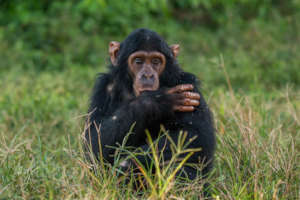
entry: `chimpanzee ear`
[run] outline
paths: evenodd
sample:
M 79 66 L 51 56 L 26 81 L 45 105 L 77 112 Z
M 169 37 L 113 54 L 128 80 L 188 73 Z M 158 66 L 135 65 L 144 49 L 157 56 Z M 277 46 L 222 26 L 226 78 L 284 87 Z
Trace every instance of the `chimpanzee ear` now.
M 117 54 L 120 48 L 120 43 L 115 41 L 111 41 L 109 44 L 109 50 L 110 58 L 112 65 L 117 66 Z
M 178 56 L 180 49 L 180 45 L 178 44 L 174 44 L 170 46 L 171 49 L 174 57 L 176 58 Z

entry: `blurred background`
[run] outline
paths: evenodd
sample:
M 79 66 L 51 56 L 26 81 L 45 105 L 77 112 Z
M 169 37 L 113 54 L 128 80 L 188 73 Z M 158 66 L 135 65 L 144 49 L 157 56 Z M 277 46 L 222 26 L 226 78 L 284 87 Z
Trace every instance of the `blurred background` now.
M 88 105 L 88 101 L 97 73 L 105 71 L 108 63 L 108 44 L 110 40 L 121 41 L 136 28 L 144 27 L 154 30 L 164 37 L 169 44 L 177 43 L 182 45 L 178 60 L 183 69 L 197 75 L 202 82 L 203 93 L 214 112 L 220 147 L 217 151 L 216 168 L 216 177 L 222 177 L 215 182 L 215 194 L 228 199 L 278 199 L 297 199 L 299 195 L 299 168 L 296 163 L 300 150 L 299 134 L 300 82 L 300 0 L 128 0 L 124 1 L 116 0 L 0 0 L 0 198 L 17 199 L 43 198 L 63 199 L 67 196 L 81 198 L 93 195 L 119 195 L 104 188 L 102 194 L 101 184 L 92 191 L 88 184 L 78 185 L 86 177 L 79 174 L 82 167 L 71 157 L 78 158 L 80 142 L 79 136 L 83 128 L 84 118 Z M 269 137 L 269 133 L 276 133 L 278 138 Z M 274 146 L 269 151 L 264 148 Z M 264 178 L 267 173 L 269 179 Z
M 196 72 L 205 83 L 211 86 L 223 87 L 226 83 L 223 74 L 218 65 L 222 56 L 231 80 L 232 86 L 236 89 L 242 88 L 246 90 L 262 88 L 273 89 L 279 87 L 284 87 L 288 84 L 296 86 L 300 84 L 300 44 L 300 22 L 300 5 L 299 0 L 229 0 L 225 1 L 217 0 L 210 1 L 204 0 L 129 0 L 125 1 L 111 0 L 74 0 L 70 1 L 48 0 L 37 1 L 33 0 L 0 0 L 0 61 L 1 75 L 12 68 L 42 72 L 47 71 L 60 71 L 75 67 L 86 68 L 100 70 L 107 64 L 107 47 L 110 40 L 123 40 L 127 34 L 137 28 L 142 27 L 150 28 L 164 36 L 168 43 L 181 43 L 182 50 L 179 59 L 181 64 L 186 70 Z

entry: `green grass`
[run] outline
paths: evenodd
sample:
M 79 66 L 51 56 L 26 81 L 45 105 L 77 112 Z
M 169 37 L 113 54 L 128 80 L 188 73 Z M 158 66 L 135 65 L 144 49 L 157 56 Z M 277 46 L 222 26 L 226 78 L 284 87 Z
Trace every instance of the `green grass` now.
M 1 112 L 0 125 L 0 197 L 11 199 L 116 199 L 120 198 L 129 199 L 142 197 L 126 187 L 117 184 L 117 179 L 112 171 L 105 171 L 108 175 L 105 182 L 94 179 L 83 162 L 80 152 L 80 136 L 83 129 L 84 115 L 87 108 L 88 97 L 97 69 L 75 67 L 71 69 L 59 72 L 50 72 L 38 73 L 26 71 L 7 70 L 5 76 L 1 77 L 4 81 L 1 87 L 0 108 Z M 299 91 L 292 88 L 286 88 L 269 94 L 255 93 L 246 94 L 232 93 L 222 89 L 217 89 L 204 93 L 214 113 L 217 131 L 218 145 L 216 156 L 215 168 L 209 180 L 212 184 L 213 195 L 224 199 L 299 199 L 299 149 L 300 145 L 299 136 Z M 196 184 L 186 187 L 186 193 L 171 187 L 165 197 L 189 197 L 200 193 Z M 152 192 L 148 188 L 142 196 L 146 198 Z
M 295 34 L 300 28 L 286 18 L 269 24 L 254 20 L 244 27 L 238 26 L 226 27 L 216 32 L 196 28 L 191 31 L 174 27 L 174 34 L 167 39 L 172 43 L 179 41 L 183 49 L 179 60 L 185 70 L 195 73 L 201 79 L 205 97 L 214 113 L 218 139 L 216 155 L 215 167 L 208 180 L 211 184 L 212 195 L 217 199 L 275 199 L 300 199 L 300 169 L 300 139 L 299 135 L 300 127 L 299 53 L 299 37 Z M 127 186 L 116 176 L 113 168 L 108 169 L 96 175 L 91 174 L 81 154 L 81 135 L 83 131 L 89 96 L 97 73 L 104 70 L 104 58 L 100 57 L 100 67 L 76 65 L 69 63 L 64 68 L 36 69 L 33 62 L 31 67 L 23 68 L 22 63 L 29 62 L 12 53 L 16 47 L 7 50 L 7 56 L 14 55 L 6 61 L 2 59 L 7 66 L 0 71 L 0 199 L 138 199 L 142 198 L 163 199 L 195 199 L 201 192 L 202 182 L 183 185 L 173 180 L 159 183 L 167 188 L 155 185 L 154 189 L 150 187 L 137 193 Z M 99 46 L 104 46 L 107 40 L 98 39 Z M 106 55 L 105 48 L 98 55 Z M 158 182 L 165 181 L 167 177 L 161 177 Z M 151 177 L 148 182 L 158 177 Z

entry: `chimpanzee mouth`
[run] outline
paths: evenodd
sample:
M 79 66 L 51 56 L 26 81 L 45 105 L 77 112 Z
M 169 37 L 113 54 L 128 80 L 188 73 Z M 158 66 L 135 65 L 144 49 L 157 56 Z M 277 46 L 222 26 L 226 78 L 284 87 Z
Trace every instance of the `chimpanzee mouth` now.
M 151 84 L 142 84 L 142 88 L 141 86 L 140 90 L 155 90 L 155 85 Z
M 150 88 L 143 88 L 139 91 L 142 92 L 148 91 L 152 91 L 156 90 L 152 87 Z
M 139 93 L 142 93 L 148 91 L 155 91 L 156 89 L 152 86 L 150 87 L 146 87 L 140 88 Z

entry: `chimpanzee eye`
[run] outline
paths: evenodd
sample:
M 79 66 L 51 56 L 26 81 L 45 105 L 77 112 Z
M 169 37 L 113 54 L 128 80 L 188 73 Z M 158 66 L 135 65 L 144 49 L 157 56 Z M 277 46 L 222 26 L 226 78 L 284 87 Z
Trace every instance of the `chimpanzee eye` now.
M 152 64 L 157 65 L 161 63 L 161 60 L 159 58 L 155 58 L 153 59 L 152 60 Z
M 143 59 L 138 57 L 134 59 L 134 63 L 137 64 L 143 64 Z

